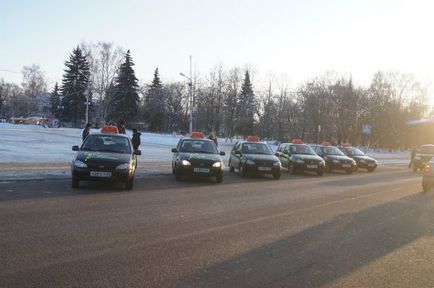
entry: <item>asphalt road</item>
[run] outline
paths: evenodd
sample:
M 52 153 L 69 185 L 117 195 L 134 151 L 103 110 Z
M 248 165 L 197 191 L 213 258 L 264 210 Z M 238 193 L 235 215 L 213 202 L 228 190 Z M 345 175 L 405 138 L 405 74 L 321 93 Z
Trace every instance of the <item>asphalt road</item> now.
M 265 178 L 241 178 L 236 174 L 227 173 L 223 185 L 202 179 L 179 183 L 170 175 L 143 176 L 136 179 L 134 191 L 124 191 L 119 187 L 98 183 L 87 183 L 79 190 L 71 189 L 67 180 L 0 182 L 0 287 L 7 287 L 395 287 L 434 287 L 434 193 L 423 193 L 420 184 L 420 174 L 414 174 L 401 166 L 384 166 L 374 173 L 361 172 L 351 175 L 336 173 L 318 177 L 306 175 L 283 175 L 279 181 Z

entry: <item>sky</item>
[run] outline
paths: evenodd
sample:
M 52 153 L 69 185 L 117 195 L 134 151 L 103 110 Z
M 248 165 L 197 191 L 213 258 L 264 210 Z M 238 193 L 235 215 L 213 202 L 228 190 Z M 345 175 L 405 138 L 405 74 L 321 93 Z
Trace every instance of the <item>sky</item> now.
M 227 68 L 235 66 L 252 69 L 254 73 L 254 84 L 257 88 L 272 79 L 294 86 L 332 70 L 345 77 L 351 76 L 358 85 L 368 85 L 374 73 L 379 70 L 414 74 L 428 89 L 430 97 L 434 98 L 434 61 L 434 1 L 424 0 L 401 1 L 397 0 L 363 0 L 359 1 L 343 0 L 298 0 L 247 0 L 201 0 L 118 1 L 110 0 L 40 1 L 0 0 L 0 77 L 9 82 L 21 83 L 21 70 L 24 65 L 39 64 L 45 73 L 51 86 L 62 78 L 65 61 L 74 47 L 83 42 L 110 41 L 126 50 L 130 49 L 135 63 L 136 76 L 144 83 L 151 81 L 154 69 L 158 66 L 162 81 L 182 81 L 180 72 L 189 73 L 189 56 L 192 55 L 194 71 L 203 75 L 220 63 Z

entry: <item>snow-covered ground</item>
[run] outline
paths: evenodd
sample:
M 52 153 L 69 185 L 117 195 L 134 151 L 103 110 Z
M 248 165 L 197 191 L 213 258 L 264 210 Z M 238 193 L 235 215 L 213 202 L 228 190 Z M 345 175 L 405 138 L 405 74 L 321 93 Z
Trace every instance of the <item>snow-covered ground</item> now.
M 26 175 L 31 174 L 33 170 L 39 170 L 45 173 L 50 173 L 65 174 L 71 161 L 75 154 L 71 148 L 74 145 L 80 145 L 82 130 L 70 128 L 45 128 L 41 126 L 31 125 L 18 125 L 6 123 L 0 123 L 0 178 L 4 175 L 11 175 L 14 173 L 20 173 Z M 142 143 L 140 147 L 142 154 L 139 158 L 139 163 L 142 162 L 143 167 L 161 165 L 169 167 L 172 155 L 170 149 L 176 145 L 182 136 L 180 135 L 148 133 L 142 133 L 141 140 Z M 368 151 L 367 154 L 379 160 L 380 164 L 403 164 L 408 162 L 409 156 L 409 152 Z M 231 148 L 236 139 L 229 141 L 225 139 L 219 139 L 219 148 L 226 153 L 225 160 L 228 160 Z M 127 131 L 127 135 L 132 136 L 131 131 Z M 100 129 L 95 129 L 91 132 L 98 132 Z M 272 145 L 274 150 L 278 146 Z M 45 172 L 50 169 L 53 172 Z

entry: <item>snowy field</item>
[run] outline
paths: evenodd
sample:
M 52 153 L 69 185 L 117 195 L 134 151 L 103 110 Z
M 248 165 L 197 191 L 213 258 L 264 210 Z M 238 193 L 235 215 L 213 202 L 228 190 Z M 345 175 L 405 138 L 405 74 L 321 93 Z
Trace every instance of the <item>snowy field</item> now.
M 75 153 L 71 149 L 72 145 L 81 145 L 81 129 L 67 128 L 45 128 L 41 126 L 31 125 L 18 125 L 6 123 L 0 123 L 0 163 L 65 163 L 70 162 Z M 143 153 L 139 160 L 150 162 L 171 161 L 170 147 L 175 147 L 179 140 L 183 136 L 168 134 L 142 133 L 141 140 L 142 143 L 140 147 Z M 409 155 L 408 151 L 400 152 L 368 151 L 368 155 L 381 160 L 397 160 L 408 159 Z M 230 151 L 232 143 L 223 139 L 219 139 L 219 145 L 222 150 L 226 152 Z M 133 132 L 127 130 L 127 135 L 131 137 Z M 93 129 L 92 132 L 98 132 L 100 129 Z M 276 145 L 272 147 L 276 150 Z

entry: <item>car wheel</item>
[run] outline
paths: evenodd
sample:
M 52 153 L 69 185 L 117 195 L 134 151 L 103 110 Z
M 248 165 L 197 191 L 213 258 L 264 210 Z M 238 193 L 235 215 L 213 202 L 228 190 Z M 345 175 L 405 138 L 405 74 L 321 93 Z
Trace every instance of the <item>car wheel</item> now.
M 241 177 L 246 177 L 246 172 L 244 166 L 245 165 L 241 165 L 240 164 L 239 171 Z
M 72 188 L 79 188 L 79 180 L 76 176 L 72 176 L 72 179 L 71 184 Z
M 133 188 L 134 182 L 134 178 L 131 178 L 129 181 L 125 182 L 125 189 L 128 190 L 132 190 Z
M 218 183 L 222 183 L 223 179 L 223 174 L 219 174 L 221 175 L 216 176 L 216 182 Z
M 281 174 L 280 170 L 279 172 L 273 173 L 273 179 L 277 180 L 280 179 L 281 175 Z
M 323 176 L 324 174 L 324 170 L 322 169 L 318 169 L 317 172 L 317 176 Z
M 346 172 L 346 174 L 352 174 L 353 173 L 353 169 L 347 169 Z

